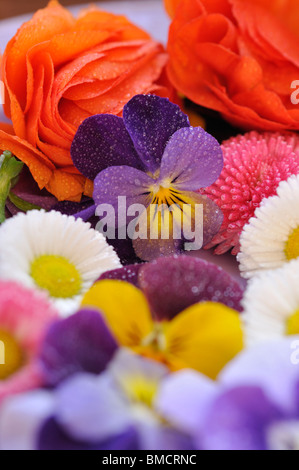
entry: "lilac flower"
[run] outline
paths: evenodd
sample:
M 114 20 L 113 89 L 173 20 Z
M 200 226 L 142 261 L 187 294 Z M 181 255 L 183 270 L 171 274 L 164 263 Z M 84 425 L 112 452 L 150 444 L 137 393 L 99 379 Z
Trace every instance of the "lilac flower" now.
M 86 119 L 79 128 L 72 145 L 71 153 L 74 164 L 81 173 L 94 181 L 94 192 L 93 197 L 96 204 L 110 204 L 118 214 L 118 197 L 125 196 L 128 205 L 139 204 L 148 209 L 139 217 L 138 224 L 147 237 L 137 237 L 133 242 L 135 252 L 141 259 L 150 260 L 162 255 L 179 251 L 182 247 L 183 238 L 171 236 L 165 239 L 161 236 L 167 220 L 171 221 L 171 228 L 176 226 L 182 232 L 181 213 L 185 211 L 184 204 L 189 204 L 192 212 L 191 218 L 194 227 L 194 208 L 196 204 L 203 204 L 203 245 L 207 244 L 218 231 L 222 222 L 222 212 L 210 199 L 195 192 L 199 189 L 211 185 L 220 175 L 223 165 L 223 158 L 221 148 L 217 141 L 201 128 L 191 128 L 187 116 L 182 113 L 178 106 L 164 98 L 148 95 L 136 95 L 124 108 L 123 119 L 112 115 L 98 115 Z M 148 227 L 158 221 L 157 240 L 149 236 Z M 151 212 L 149 207 L 154 204 L 162 209 L 162 213 Z M 199 231 L 199 225 L 194 228 Z M 177 210 L 172 212 L 171 207 Z
M 184 255 L 174 255 L 157 259 L 150 263 L 128 266 L 105 273 L 99 279 L 116 279 L 129 282 L 141 289 L 146 296 L 150 305 L 151 309 L 155 316 L 161 319 L 170 319 L 189 307 L 199 302 L 211 301 L 222 303 L 238 311 L 242 311 L 241 302 L 243 295 L 243 289 L 240 284 L 221 268 L 211 263 L 195 258 Z
M 168 403 L 167 395 L 174 393 L 166 385 L 170 377 L 165 366 L 133 354 L 126 350 L 119 350 L 115 358 L 110 364 L 105 372 L 97 376 L 85 373 L 80 373 L 63 382 L 55 391 L 36 391 L 22 395 L 6 403 L 0 417 L 0 432 L 1 446 L 5 445 L 9 449 L 32 448 L 56 450 L 75 449 L 160 450 L 194 450 L 194 445 L 190 435 L 170 422 L 166 423 L 163 414 L 163 403 Z M 34 402 L 39 404 L 34 411 Z M 206 388 L 205 395 L 210 392 Z

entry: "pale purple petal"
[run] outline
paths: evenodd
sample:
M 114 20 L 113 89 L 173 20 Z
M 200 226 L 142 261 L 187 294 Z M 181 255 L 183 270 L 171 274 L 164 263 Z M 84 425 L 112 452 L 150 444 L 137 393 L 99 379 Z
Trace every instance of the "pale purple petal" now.
M 218 266 L 200 259 L 183 255 L 158 259 L 151 263 L 144 265 L 139 272 L 139 284 L 146 296 L 154 313 L 159 319 L 164 318 L 168 319 L 172 318 L 195 303 L 208 301 L 219 302 L 237 310 L 241 312 L 241 306 L 240 302 L 243 295 L 243 290 L 240 286 L 231 276 Z
M 156 383 L 158 387 L 165 377 L 168 375 L 169 371 L 165 365 L 156 361 L 138 355 L 125 348 L 120 348 L 116 354 L 114 360 L 109 365 L 107 371 L 120 390 L 126 390 L 126 385 L 132 382 L 137 378 L 142 378 L 151 383 Z
M 292 346 L 299 340 L 299 336 L 290 336 L 277 341 L 268 341 L 247 349 L 242 352 L 222 370 L 218 379 L 223 386 L 230 387 L 244 385 L 262 387 L 272 401 L 287 412 L 293 412 L 297 409 L 296 401 L 296 397 L 294 393 L 296 383 L 299 381 L 299 366 L 292 361 L 292 356 L 295 352 Z
M 282 416 L 278 409 L 269 401 L 267 397 L 261 389 L 257 387 L 247 387 L 243 386 L 228 391 L 215 400 L 211 410 L 208 414 L 204 428 L 204 432 L 198 436 L 198 441 L 205 450 L 267 450 L 267 430 L 270 425 L 277 420 L 281 419 Z
M 64 320 L 59 321 L 51 326 L 44 341 L 40 355 L 40 359 L 42 364 L 44 380 L 47 385 L 55 386 L 73 374 L 83 371 L 97 374 L 103 371 L 116 352 L 118 347 L 116 342 L 105 323 L 99 312 L 85 309 Z
M 175 210 L 173 211 L 165 204 L 159 206 L 159 212 L 155 210 L 155 206 L 150 205 L 141 215 L 137 221 L 137 225 L 134 227 L 135 231 L 132 230 L 131 237 L 133 240 L 133 245 L 136 255 L 141 259 L 145 261 L 151 261 L 157 258 L 167 256 L 178 253 L 182 250 L 183 242 L 180 223 L 177 223 L 177 214 L 180 213 L 180 209 L 175 206 Z M 153 206 L 154 212 L 150 210 Z M 175 226 L 176 230 L 173 230 Z
M 70 436 L 79 441 L 98 442 L 108 439 L 124 432 L 132 426 L 132 420 L 130 414 L 130 410 L 126 402 L 113 386 L 108 376 L 104 374 L 97 376 L 82 373 L 77 375 L 63 383 L 56 391 L 56 409 L 55 414 L 60 425 Z
M 203 246 L 206 246 L 220 230 L 223 220 L 223 214 L 221 210 L 215 202 L 210 199 L 206 196 L 195 193 L 185 193 L 193 200 L 194 204 L 203 205 L 203 221 L 195 221 L 195 227 L 198 231 L 201 222 L 202 222 L 203 236 Z
M 177 131 L 171 138 L 167 145 L 162 159 L 159 179 L 162 181 L 166 179 L 170 180 L 171 184 L 174 188 L 179 190 L 194 191 L 209 186 L 216 181 L 222 171 L 223 165 L 223 156 L 221 147 L 217 140 L 201 128 L 184 128 Z
M 142 204 L 145 208 L 151 203 L 151 195 L 150 188 L 155 181 L 145 173 L 137 169 L 127 166 L 117 166 L 108 168 L 100 173 L 95 180 L 93 197 L 96 205 L 107 204 L 111 205 L 114 209 L 116 214 L 121 213 L 124 222 L 127 222 L 126 213 L 126 209 L 133 204 Z M 126 204 L 122 205 L 120 197 L 126 197 Z M 116 226 L 119 225 L 118 217 L 115 218 Z
M 147 168 L 153 173 L 159 168 L 162 156 L 168 141 L 173 134 L 179 129 L 191 126 L 188 117 L 180 110 L 179 106 L 172 103 L 167 99 L 151 95 L 137 95 L 128 102 L 124 108 L 123 115 L 124 123 L 134 143 L 134 145 L 141 159 Z
M 190 435 L 185 434 L 175 429 L 161 423 L 157 423 L 156 425 L 150 424 L 152 425 L 141 423 L 143 424 L 136 425 L 139 436 L 140 444 L 142 450 L 151 451 L 166 451 L 193 450 L 195 449 L 194 442 Z
M 79 127 L 72 144 L 71 151 L 72 160 L 76 168 L 86 177 L 94 180 L 98 173 L 110 166 L 127 165 L 138 168 L 143 168 L 142 164 L 137 154 L 132 141 L 124 125 L 122 118 L 112 115 L 104 114 L 102 115 L 96 115 L 86 119 Z
M 0 450 L 35 450 L 37 433 L 44 420 L 48 418 L 53 412 L 55 399 L 51 392 L 44 390 L 35 390 L 8 398 L 1 406 L 0 419 Z
M 161 416 L 177 428 L 191 435 L 199 432 L 202 428 L 205 417 L 209 409 L 218 392 L 218 388 L 215 382 L 204 376 L 192 370 L 185 370 L 172 374 L 163 380 L 155 402 L 155 407 Z

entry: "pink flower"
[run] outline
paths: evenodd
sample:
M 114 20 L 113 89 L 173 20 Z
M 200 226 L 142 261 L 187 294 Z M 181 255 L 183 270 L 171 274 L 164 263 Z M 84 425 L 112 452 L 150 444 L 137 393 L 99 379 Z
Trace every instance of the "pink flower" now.
M 0 283 L 0 404 L 7 396 L 35 388 L 42 385 L 41 372 L 37 358 L 40 346 L 47 328 L 58 316 L 58 314 L 43 296 L 33 291 L 23 287 L 13 282 L 1 282 Z
M 224 158 L 224 169 L 216 182 L 204 191 L 222 210 L 224 218 L 220 231 L 206 247 L 208 249 L 218 245 L 215 251 L 216 254 L 222 254 L 233 248 L 232 254 L 236 255 L 240 251 L 239 238 L 244 226 L 254 215 L 256 208 L 260 206 L 263 199 L 275 195 L 280 182 L 288 179 L 291 175 L 299 173 L 299 138 L 296 134 L 262 133 L 252 132 L 231 139 L 223 143 L 222 147 Z

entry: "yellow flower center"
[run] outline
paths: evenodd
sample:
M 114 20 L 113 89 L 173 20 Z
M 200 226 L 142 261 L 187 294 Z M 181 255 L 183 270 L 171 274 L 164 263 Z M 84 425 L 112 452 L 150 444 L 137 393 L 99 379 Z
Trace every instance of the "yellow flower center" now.
M 286 258 L 289 260 L 295 259 L 299 257 L 299 228 L 298 226 L 291 234 L 286 242 L 285 251 Z
M 23 366 L 24 360 L 22 350 L 19 344 L 11 334 L 4 330 L 0 330 L 0 380 L 4 380 L 10 376 Z
M 143 376 L 136 376 L 127 380 L 123 385 L 124 391 L 127 396 L 131 401 L 136 403 L 140 403 L 150 408 L 152 407 L 153 402 L 158 390 L 158 383 Z
M 151 348 L 155 351 L 164 351 L 166 348 L 166 338 L 165 333 L 166 327 L 166 323 L 154 323 L 154 327 L 152 332 L 145 338 L 142 341 L 142 346 L 143 346 L 147 348 Z
M 160 205 L 165 204 L 169 207 L 174 204 L 181 206 L 186 202 L 182 198 L 183 194 L 177 191 L 170 186 L 172 182 L 168 181 L 164 181 L 163 186 L 158 185 L 152 186 L 151 190 L 154 195 L 153 199 L 151 204 L 156 205 Z
M 288 319 L 287 326 L 287 334 L 290 335 L 298 335 L 299 333 L 299 309 Z
M 48 291 L 51 296 L 55 298 L 70 298 L 80 293 L 82 284 L 81 276 L 74 264 L 70 262 L 65 258 L 61 256 L 49 255 L 44 255 L 37 258 L 32 262 L 30 275 L 38 286 Z

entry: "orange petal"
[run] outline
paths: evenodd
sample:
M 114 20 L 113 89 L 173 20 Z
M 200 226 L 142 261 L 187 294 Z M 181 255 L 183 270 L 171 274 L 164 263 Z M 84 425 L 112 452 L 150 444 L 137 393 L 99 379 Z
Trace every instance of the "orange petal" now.
M 27 165 L 34 178 L 38 184 L 41 190 L 47 184 L 51 177 L 53 169 L 54 171 L 55 166 L 47 159 L 48 158 L 32 146 L 27 142 L 15 136 L 8 134 L 1 130 L 0 131 L 0 150 L 9 150 L 17 157 Z
M 52 174 L 50 180 L 46 186 L 46 189 L 52 194 L 54 194 L 59 201 L 67 200 L 76 202 L 80 202 L 85 182 L 85 178 L 79 175 L 74 175 L 69 173 L 63 169 L 55 169 Z

